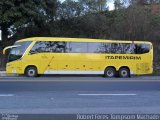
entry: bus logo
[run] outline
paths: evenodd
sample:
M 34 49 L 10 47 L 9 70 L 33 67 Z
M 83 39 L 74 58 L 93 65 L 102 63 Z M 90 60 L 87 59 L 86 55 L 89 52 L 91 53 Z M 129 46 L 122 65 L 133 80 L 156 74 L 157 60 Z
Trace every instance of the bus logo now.
M 122 60 L 120 59 L 127 60 L 141 60 L 141 56 L 105 56 L 105 59 L 109 59 L 114 60 L 112 59 L 118 60 Z

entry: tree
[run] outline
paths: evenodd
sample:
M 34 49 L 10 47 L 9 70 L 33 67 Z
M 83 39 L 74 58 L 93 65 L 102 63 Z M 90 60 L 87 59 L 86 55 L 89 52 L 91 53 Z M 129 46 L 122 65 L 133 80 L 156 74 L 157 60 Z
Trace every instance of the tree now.
M 91 13 L 96 12 L 104 11 L 108 9 L 107 4 L 107 0 L 78 0 L 78 2 L 82 4 L 84 7 L 85 12 L 93 12 Z
M 149 5 L 156 4 L 160 4 L 160 0 L 129 0 L 131 5 Z
M 69 19 L 75 17 L 80 17 L 78 16 L 82 15 L 83 9 L 84 8 L 80 2 L 77 2 L 73 0 L 67 0 L 62 3 L 58 5 L 57 14 L 57 18 L 60 19 Z
M 116 10 L 124 8 L 124 1 L 120 0 L 114 0 L 115 11 Z
M 2 40 L 5 41 L 6 41 L 11 32 L 16 32 L 18 28 L 25 27 L 32 22 L 37 25 L 41 25 L 42 23 L 43 22 L 49 20 L 53 20 L 53 16 L 55 13 L 55 6 L 57 1 L 55 0 L 1 0 L 0 3 L 0 25 L 2 32 Z

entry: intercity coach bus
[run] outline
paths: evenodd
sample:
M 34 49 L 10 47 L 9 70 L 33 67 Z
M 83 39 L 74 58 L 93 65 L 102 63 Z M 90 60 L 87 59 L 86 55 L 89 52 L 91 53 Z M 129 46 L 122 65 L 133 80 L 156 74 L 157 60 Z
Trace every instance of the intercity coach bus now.
M 110 40 L 106 40 L 74 38 L 62 38 L 37 37 L 33 38 L 29 38 L 17 41 L 13 46 L 6 47 L 3 51 L 5 55 L 6 50 L 10 48 L 10 52 L 8 57 L 8 61 L 6 67 L 6 72 L 9 73 L 20 74 L 24 74 L 29 77 L 35 77 L 42 74 L 101 74 L 107 77 L 113 77 L 117 76 L 122 77 L 129 77 L 133 74 L 138 75 L 147 74 L 151 74 L 153 70 L 152 66 L 153 60 L 153 48 L 152 43 L 148 42 L 140 41 L 128 41 Z

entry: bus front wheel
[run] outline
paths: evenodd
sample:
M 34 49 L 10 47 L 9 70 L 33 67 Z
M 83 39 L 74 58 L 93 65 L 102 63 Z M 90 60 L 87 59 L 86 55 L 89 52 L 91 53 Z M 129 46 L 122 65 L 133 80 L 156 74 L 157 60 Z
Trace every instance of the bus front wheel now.
M 104 77 L 108 77 L 111 78 L 116 76 L 116 69 L 112 67 L 107 67 L 104 72 Z
M 123 78 L 131 77 L 130 76 L 130 70 L 129 69 L 124 67 L 125 68 L 120 68 L 119 72 L 119 76 Z
M 28 67 L 27 67 L 25 71 L 25 75 L 28 77 L 37 77 L 38 73 L 37 72 L 37 68 L 32 66 Z

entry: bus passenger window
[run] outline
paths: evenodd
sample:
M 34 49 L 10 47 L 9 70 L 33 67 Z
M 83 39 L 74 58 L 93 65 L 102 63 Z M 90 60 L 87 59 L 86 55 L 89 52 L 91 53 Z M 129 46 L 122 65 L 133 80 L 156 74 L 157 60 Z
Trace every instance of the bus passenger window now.
M 123 43 L 123 54 L 135 54 L 135 44 L 125 43 Z
M 107 49 L 105 43 L 100 43 L 96 42 L 98 43 L 88 43 L 88 52 L 91 53 L 105 53 L 105 49 Z
M 34 46 L 32 48 L 30 52 L 32 54 L 40 53 L 45 52 L 46 45 L 45 42 L 37 41 L 39 42 L 36 42 Z
M 83 43 L 77 42 L 70 42 L 70 46 L 69 44 L 70 48 L 70 53 L 87 53 L 87 43 L 83 42 L 85 43 L 81 42 Z
M 57 46 L 56 44 L 56 48 L 55 52 L 60 53 L 64 53 L 65 51 L 66 43 L 64 42 L 56 42 Z
M 122 48 L 121 44 L 117 43 L 112 43 L 111 46 L 111 52 L 110 50 L 111 53 L 120 54 L 122 53 Z
M 136 54 L 141 54 L 148 53 L 150 50 L 150 45 L 148 44 L 136 44 L 136 50 L 135 48 Z

